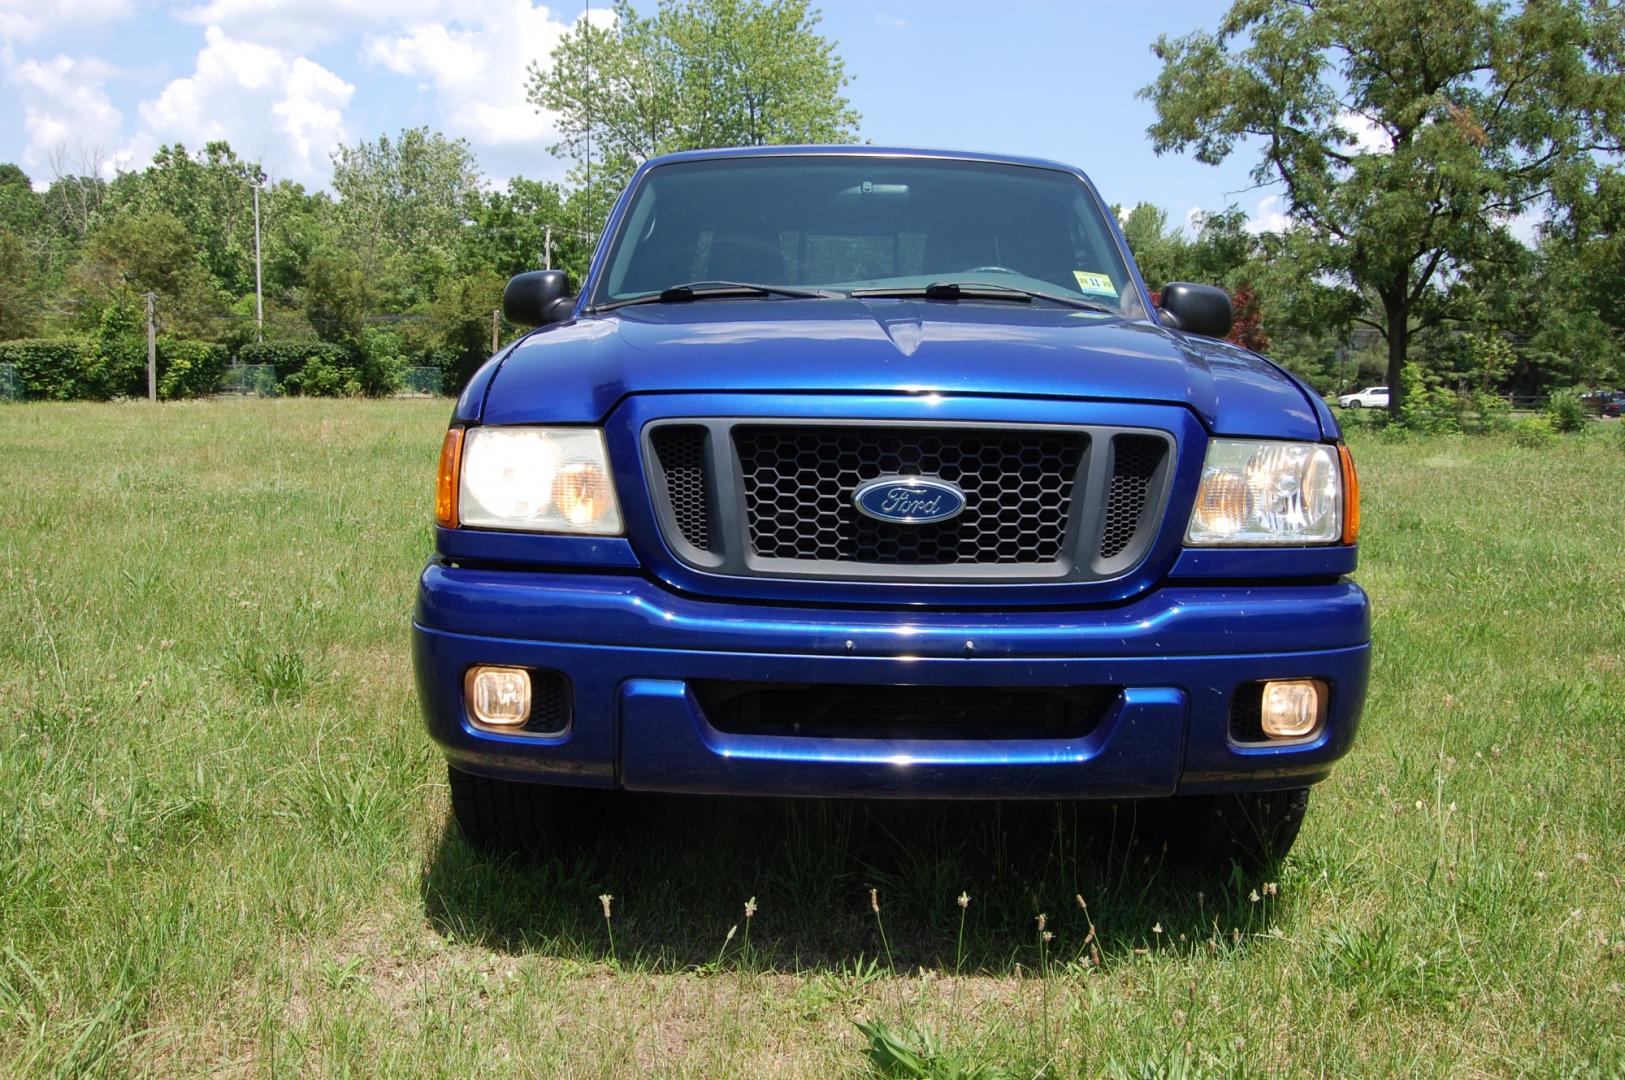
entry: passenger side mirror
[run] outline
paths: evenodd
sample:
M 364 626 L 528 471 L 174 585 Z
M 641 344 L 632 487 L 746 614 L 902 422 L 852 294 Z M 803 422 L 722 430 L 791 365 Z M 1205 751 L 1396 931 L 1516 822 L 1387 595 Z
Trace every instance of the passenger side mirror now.
M 1225 290 L 1211 286 L 1180 282 L 1166 284 L 1161 291 L 1159 304 L 1163 324 L 1177 330 L 1223 339 L 1230 331 L 1233 324 L 1233 312 L 1230 296 Z
M 503 312 L 507 321 L 520 325 L 539 327 L 568 318 L 573 310 L 573 299 L 567 274 L 561 270 L 550 269 L 521 273 L 511 278 L 503 293 Z

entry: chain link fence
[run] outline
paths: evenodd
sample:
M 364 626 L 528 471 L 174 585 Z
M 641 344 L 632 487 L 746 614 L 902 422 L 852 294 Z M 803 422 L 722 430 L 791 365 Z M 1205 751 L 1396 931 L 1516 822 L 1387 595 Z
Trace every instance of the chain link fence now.
M 274 366 L 269 364 L 232 364 L 225 369 L 218 392 L 222 395 L 257 397 L 271 397 L 280 395 L 280 389 Z
M 434 366 L 410 366 L 405 369 L 403 387 L 399 395 L 422 396 L 440 396 L 445 392 L 443 386 L 444 381 L 441 369 Z
M 22 386 L 16 364 L 0 364 L 0 402 L 14 402 L 22 400 Z

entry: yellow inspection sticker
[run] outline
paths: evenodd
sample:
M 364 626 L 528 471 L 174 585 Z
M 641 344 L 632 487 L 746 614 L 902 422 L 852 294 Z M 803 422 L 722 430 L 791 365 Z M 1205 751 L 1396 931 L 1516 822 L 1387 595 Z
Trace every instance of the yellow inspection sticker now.
M 1116 297 L 1118 292 L 1108 275 L 1082 270 L 1073 270 L 1080 291 L 1088 293 L 1094 293 Z

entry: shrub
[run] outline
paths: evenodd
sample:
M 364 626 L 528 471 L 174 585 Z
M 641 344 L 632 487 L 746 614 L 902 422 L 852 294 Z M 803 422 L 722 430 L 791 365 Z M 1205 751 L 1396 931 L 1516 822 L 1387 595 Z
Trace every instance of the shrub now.
M 1475 417 L 1474 430 L 1485 432 L 1503 432 L 1511 427 L 1511 406 L 1507 398 L 1495 393 L 1476 389 L 1470 396 L 1470 408 Z
M 1551 424 L 1545 417 L 1531 417 L 1519 421 L 1512 426 L 1513 440 L 1517 446 L 1527 448 L 1538 448 L 1550 444 L 1556 437 Z
M 32 340 L 0 343 L 0 363 L 15 364 L 25 400 L 108 400 L 119 397 L 145 397 L 147 388 L 145 340 L 118 334 L 86 339 Z M 223 347 L 201 342 L 166 339 L 157 342 L 156 363 L 160 396 L 167 399 L 203 396 L 214 392 L 229 357 Z
M 1418 433 L 1433 434 L 1455 433 L 1460 431 L 1460 402 L 1456 394 L 1442 386 L 1428 387 L 1419 364 L 1413 362 L 1405 364 L 1401 379 L 1404 390 L 1404 398 L 1401 406 L 1399 422 L 1406 428 Z
M 364 333 L 361 351 L 362 359 L 359 371 L 360 392 L 369 397 L 389 396 L 401 390 L 405 383 L 405 373 L 409 363 L 405 347 L 397 334 L 385 329 L 369 328 Z
M 23 396 L 27 400 L 72 400 L 82 396 L 82 382 L 86 342 L 76 339 L 56 340 L 23 340 L 0 343 L 0 363 L 15 365 Z
M 202 342 L 165 339 L 157 342 L 158 392 L 160 399 L 169 400 L 204 397 L 216 392 L 230 357 L 225 346 Z
M 1590 417 L 1577 391 L 1569 389 L 1554 392 L 1549 399 L 1546 412 L 1552 428 L 1557 432 L 1572 433 L 1582 431 Z
M 1623 453 L 1625 453 L 1625 418 L 1611 425 L 1611 433 L 1610 437 L 1615 447 Z
M 238 353 L 239 362 L 246 365 L 264 364 L 274 367 L 280 387 L 284 392 L 309 396 L 353 396 L 361 394 L 360 358 L 354 350 L 340 345 L 308 341 L 261 343 L 244 346 Z

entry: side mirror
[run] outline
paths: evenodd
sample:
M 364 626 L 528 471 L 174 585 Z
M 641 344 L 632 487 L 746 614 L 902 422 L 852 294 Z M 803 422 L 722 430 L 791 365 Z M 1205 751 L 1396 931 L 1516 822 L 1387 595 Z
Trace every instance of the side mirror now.
M 1163 324 L 1181 331 L 1223 339 L 1230 331 L 1233 324 L 1233 312 L 1230 296 L 1225 290 L 1211 286 L 1180 282 L 1169 283 L 1161 290 L 1159 306 Z
M 503 309 L 505 318 L 510 322 L 520 325 L 539 327 L 568 318 L 573 308 L 573 300 L 567 275 L 563 270 L 541 270 L 522 273 L 511 278 L 503 293 Z

